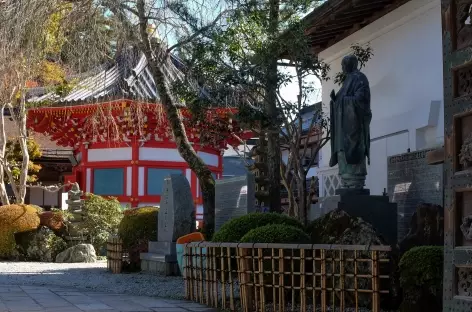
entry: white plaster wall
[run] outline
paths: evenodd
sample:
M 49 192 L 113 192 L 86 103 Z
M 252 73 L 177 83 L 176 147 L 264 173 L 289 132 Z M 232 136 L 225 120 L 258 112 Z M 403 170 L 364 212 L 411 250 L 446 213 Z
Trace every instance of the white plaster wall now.
M 177 149 L 163 148 L 141 147 L 139 150 L 139 159 L 147 161 L 157 161 L 180 162 L 186 162 L 180 155 Z M 219 163 L 219 159 L 218 155 L 216 155 L 204 152 L 198 152 L 198 154 L 207 165 L 213 166 L 217 167 Z
M 44 193 L 43 189 L 39 188 L 31 188 L 29 193 L 30 199 L 30 203 L 34 205 L 43 206 L 44 202 Z
M 140 196 L 144 196 L 145 190 L 145 168 L 143 167 L 139 167 L 138 170 L 138 195 Z
M 127 196 L 131 196 L 132 194 L 132 167 L 127 167 L 126 182 L 126 194 Z
M 186 177 L 190 185 L 191 185 L 191 176 L 192 170 L 190 169 L 186 169 L 185 172 Z
M 160 203 L 140 203 L 139 202 L 138 207 L 148 207 L 152 206 L 153 207 L 159 207 L 160 205 Z
M 50 192 L 44 191 L 44 204 L 45 206 L 49 206 L 57 208 L 59 207 L 58 193 L 56 192 Z
M 98 162 L 113 161 L 132 160 L 132 147 L 126 147 L 124 148 L 111 148 L 95 149 L 91 149 L 87 150 L 88 154 L 88 162 Z
M 218 167 L 219 163 L 219 159 L 218 155 L 216 155 L 204 152 L 198 152 L 197 154 L 200 156 L 205 163 L 206 164 L 211 166 Z
M 375 177 L 368 176 L 367 183 L 373 194 L 380 194 L 386 186 L 387 177 L 386 156 L 407 152 L 408 147 L 411 151 L 442 145 L 444 140 L 443 107 L 442 41 L 441 24 L 440 0 L 413 0 L 319 54 L 320 57 L 331 65 L 331 77 L 341 70 L 341 58 L 350 53 L 350 45 L 369 43 L 373 50 L 374 55 L 363 70 L 370 82 L 371 92 L 371 107 L 373 115 L 371 126 L 371 167 L 368 172 L 375 172 Z M 323 83 L 323 110 L 329 114 L 329 95 L 332 89 L 339 90 L 332 79 Z M 321 171 L 327 169 L 331 146 L 327 144 L 322 151 L 323 156 L 320 160 Z
M 86 171 L 86 192 L 91 193 L 91 177 L 92 173 L 91 168 L 87 168 Z

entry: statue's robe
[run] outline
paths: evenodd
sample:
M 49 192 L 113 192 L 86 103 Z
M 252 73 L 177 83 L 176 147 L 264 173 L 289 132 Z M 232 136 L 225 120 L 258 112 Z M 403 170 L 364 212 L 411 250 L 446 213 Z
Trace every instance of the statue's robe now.
M 348 74 L 340 90 L 336 95 L 335 102 L 331 101 L 330 106 L 331 130 L 331 151 L 330 168 L 338 164 L 338 152 L 344 152 L 347 165 L 355 165 L 360 164 L 370 157 L 370 124 L 372 117 L 370 106 L 370 102 L 371 98 L 369 84 L 366 76 L 358 70 L 356 70 Z

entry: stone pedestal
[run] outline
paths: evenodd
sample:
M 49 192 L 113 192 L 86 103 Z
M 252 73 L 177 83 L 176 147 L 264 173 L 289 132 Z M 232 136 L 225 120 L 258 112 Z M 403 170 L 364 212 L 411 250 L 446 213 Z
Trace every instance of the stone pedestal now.
M 397 243 L 397 204 L 389 202 L 389 196 L 384 196 L 368 195 L 368 189 L 360 193 L 353 193 L 343 190 L 337 191 L 338 195 L 321 198 L 317 204 L 313 205 L 309 215 L 310 219 L 316 219 L 335 209 L 340 209 L 352 216 L 361 218 L 372 225 L 376 230 L 388 243 L 393 245 Z
M 141 265 L 141 270 L 166 275 L 179 275 L 176 251 L 176 240 L 180 237 L 195 231 L 196 223 L 194 205 L 189 183 L 186 177 L 182 175 L 171 175 L 165 178 L 158 217 L 158 242 L 149 242 L 148 249 L 148 253 L 140 253 Z

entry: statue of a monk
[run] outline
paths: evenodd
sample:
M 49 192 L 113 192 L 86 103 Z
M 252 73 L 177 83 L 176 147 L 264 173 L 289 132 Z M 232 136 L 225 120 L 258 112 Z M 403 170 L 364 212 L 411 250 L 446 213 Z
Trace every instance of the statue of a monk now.
M 333 91 L 331 92 L 330 111 L 331 151 L 330 168 L 338 164 L 339 174 L 341 178 L 343 188 L 356 189 L 363 189 L 367 173 L 366 159 L 369 160 L 370 140 L 370 124 L 372 117 L 370 102 L 371 98 L 369 84 L 367 77 L 358 70 L 358 60 L 354 55 L 350 55 L 343 58 L 342 63 L 342 68 L 345 78 L 341 88 L 337 94 Z

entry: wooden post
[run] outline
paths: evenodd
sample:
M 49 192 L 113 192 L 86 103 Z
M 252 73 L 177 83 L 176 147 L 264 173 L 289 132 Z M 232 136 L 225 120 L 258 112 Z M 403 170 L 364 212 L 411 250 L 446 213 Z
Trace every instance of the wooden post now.
M 380 283 L 378 257 L 378 251 L 372 251 L 372 288 L 373 292 L 372 301 L 372 312 L 379 312 L 380 310 L 380 302 L 379 287 Z
M 251 261 L 250 256 L 250 248 L 238 248 L 239 257 L 238 258 L 238 269 L 240 277 L 240 283 L 241 301 L 242 307 L 244 312 L 253 312 L 253 293 L 252 288 L 250 285 L 251 281 L 250 266 Z
M 108 239 L 107 246 L 107 266 L 110 271 L 114 274 L 118 274 L 122 272 L 122 266 L 123 244 L 121 238 L 115 235 L 110 235 Z

